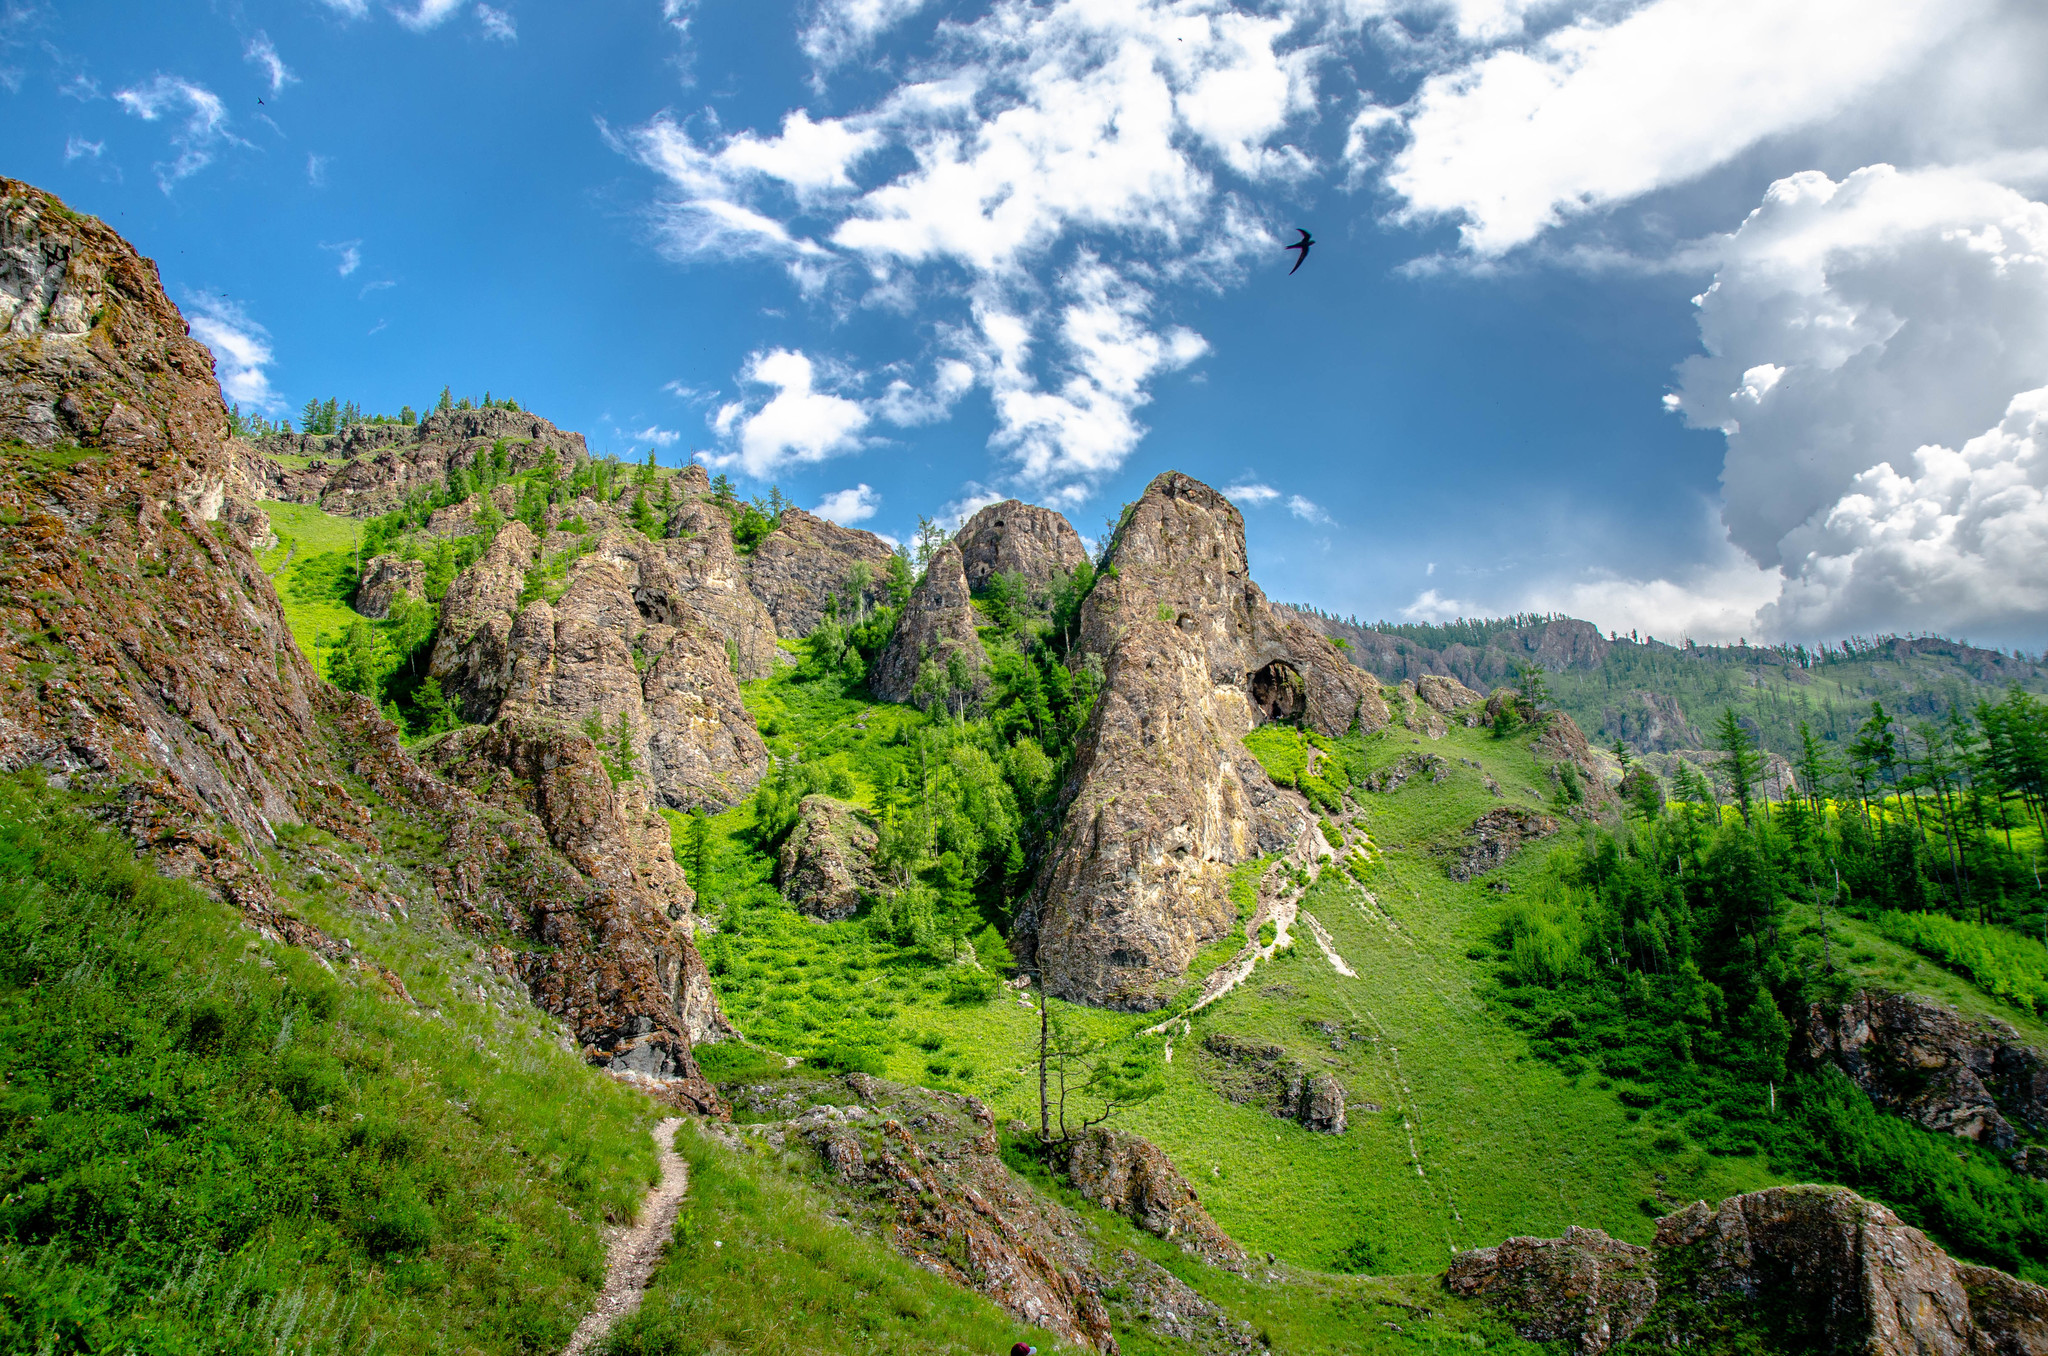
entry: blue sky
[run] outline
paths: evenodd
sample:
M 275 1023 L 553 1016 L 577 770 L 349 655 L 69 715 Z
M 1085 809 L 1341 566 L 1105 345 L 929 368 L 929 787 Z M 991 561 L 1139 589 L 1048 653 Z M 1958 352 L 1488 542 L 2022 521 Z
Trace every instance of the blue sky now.
M 1922 628 L 2040 649 L 2048 621 L 2048 102 L 2048 19 L 2009 0 L 1028 0 L 584 0 L 279 0 L 275 3 L 0 0 L 0 167 L 110 221 L 155 260 L 243 406 L 280 414 L 328 394 L 388 412 L 438 393 L 509 395 L 614 452 L 693 456 L 889 536 L 1006 493 L 1061 506 L 1086 535 L 1169 466 L 1232 490 L 1246 513 L 1255 572 L 1270 594 L 1368 618 L 1554 609 L 1663 636 L 1808 638 Z M 1321 242 L 1297 275 L 1281 246 L 1300 224 Z

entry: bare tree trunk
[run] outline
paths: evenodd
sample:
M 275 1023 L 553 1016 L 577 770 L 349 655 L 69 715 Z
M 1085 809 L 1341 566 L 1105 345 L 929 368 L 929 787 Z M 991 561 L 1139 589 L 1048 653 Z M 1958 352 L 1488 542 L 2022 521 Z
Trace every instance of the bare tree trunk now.
M 1048 1072 L 1047 1067 L 1049 1022 L 1042 968 L 1035 971 L 1038 982 L 1039 1009 L 1041 1021 L 1038 1058 L 1039 1096 L 1041 1111 L 1040 1138 L 1042 1143 L 1050 1139 L 1050 1113 L 1048 1093 Z

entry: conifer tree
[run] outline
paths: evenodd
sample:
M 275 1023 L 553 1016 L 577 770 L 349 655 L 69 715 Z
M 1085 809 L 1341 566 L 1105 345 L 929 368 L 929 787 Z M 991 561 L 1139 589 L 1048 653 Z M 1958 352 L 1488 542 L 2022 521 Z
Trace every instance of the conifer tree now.
M 1754 737 L 1730 707 L 1725 708 L 1715 730 L 1716 748 L 1726 759 L 1721 770 L 1729 784 L 1732 797 L 1746 824 L 1750 823 L 1752 806 L 1763 769 L 1763 757 L 1757 750 Z
M 436 412 L 446 412 L 454 409 L 454 402 L 452 396 L 452 389 L 448 386 L 444 386 L 435 408 Z

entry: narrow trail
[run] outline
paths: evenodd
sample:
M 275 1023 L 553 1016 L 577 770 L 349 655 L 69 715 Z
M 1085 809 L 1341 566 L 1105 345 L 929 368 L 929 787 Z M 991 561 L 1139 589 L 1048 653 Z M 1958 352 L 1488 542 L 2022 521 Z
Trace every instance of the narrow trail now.
M 653 1130 L 661 1172 L 660 1183 L 649 1190 L 636 1223 L 618 1233 L 608 1244 L 608 1265 L 605 1283 L 592 1307 L 574 1332 L 562 1356 L 579 1356 L 603 1340 L 615 1322 L 639 1308 L 665 1241 L 669 1238 L 687 1188 L 687 1166 L 673 1148 L 674 1137 L 682 1121 L 678 1118 L 665 1119 Z

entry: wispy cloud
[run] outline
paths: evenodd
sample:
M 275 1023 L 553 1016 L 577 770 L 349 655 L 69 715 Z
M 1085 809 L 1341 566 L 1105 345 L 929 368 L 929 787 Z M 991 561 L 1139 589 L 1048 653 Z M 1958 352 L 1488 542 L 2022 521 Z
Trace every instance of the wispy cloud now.
M 308 185 L 317 188 L 325 187 L 327 180 L 327 169 L 330 162 L 329 157 L 309 152 L 306 164 L 306 174 Z
M 361 19 L 368 15 L 368 0 L 321 0 L 328 8 L 349 19 Z
M 359 292 L 359 299 L 364 299 L 376 292 L 392 288 L 397 285 L 392 279 L 380 279 L 366 283 Z
M 251 39 L 245 50 L 245 59 L 263 70 L 269 82 L 271 96 L 275 97 L 287 84 L 296 83 L 298 79 L 284 63 L 274 45 L 265 32 L 259 30 Z
M 65 163 L 70 163 L 84 157 L 98 159 L 104 151 L 104 141 L 90 141 L 78 135 L 72 135 L 67 140 L 64 156 Z
M 1288 496 L 1286 505 L 1290 513 L 1296 517 L 1308 522 L 1324 525 L 1331 525 L 1334 521 L 1327 512 L 1314 502 L 1298 494 Z
M 1264 504 L 1280 497 L 1280 492 L 1272 487 L 1261 483 L 1250 482 L 1231 485 L 1223 490 L 1224 495 L 1235 503 L 1250 504 Z
M 117 91 L 114 97 L 125 110 L 149 123 L 182 114 L 169 139 L 178 154 L 173 161 L 156 165 L 160 188 L 167 194 L 175 184 L 211 164 L 216 147 L 222 143 L 236 144 L 223 101 L 205 87 L 178 77 L 158 74 L 148 82 Z
M 60 95 L 86 102 L 102 97 L 98 82 L 82 71 L 68 77 L 58 85 L 57 90 Z
M 475 5 L 475 14 L 485 36 L 491 39 L 506 42 L 515 42 L 517 38 L 516 22 L 508 12 L 480 2 Z
M 334 243 L 322 243 L 319 248 L 336 254 L 338 275 L 345 278 L 354 273 L 361 265 L 360 239 Z
M 624 436 L 631 441 L 657 447 L 669 447 L 680 441 L 682 436 L 680 432 L 662 428 L 656 424 L 636 431 L 627 431 Z
M 464 0 L 419 0 L 413 9 L 396 9 L 394 13 L 402 25 L 416 32 L 423 32 L 439 26 L 462 8 Z

